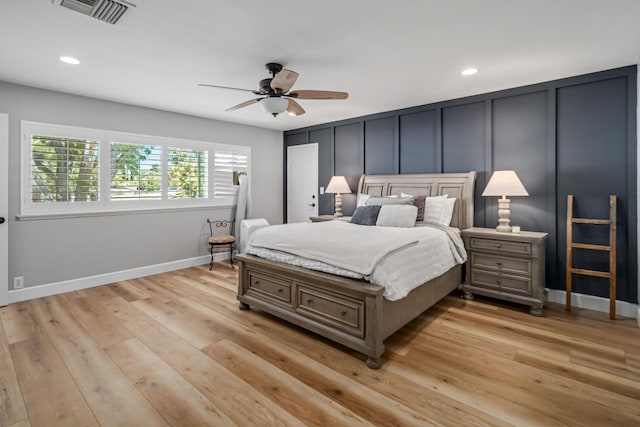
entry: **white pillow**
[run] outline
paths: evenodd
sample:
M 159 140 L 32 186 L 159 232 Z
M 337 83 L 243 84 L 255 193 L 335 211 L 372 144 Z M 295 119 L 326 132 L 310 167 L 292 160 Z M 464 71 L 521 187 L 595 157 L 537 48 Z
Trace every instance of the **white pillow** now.
M 446 226 L 449 226 L 451 221 L 456 199 L 454 198 L 447 198 L 445 201 L 445 205 L 443 211 L 442 209 L 442 213 L 439 224 Z
M 415 225 L 417 213 L 417 208 L 413 205 L 382 205 L 376 222 L 376 226 L 391 227 L 398 227 L 411 228 Z
M 358 207 L 365 206 L 367 201 L 370 197 L 370 195 L 366 194 L 358 194 L 357 199 L 357 203 L 356 207 Z
M 445 208 L 445 202 L 447 198 L 447 195 L 441 195 L 443 196 L 432 197 L 428 197 L 425 199 L 425 203 L 424 222 L 434 224 L 440 224 L 443 216 L 443 212 Z

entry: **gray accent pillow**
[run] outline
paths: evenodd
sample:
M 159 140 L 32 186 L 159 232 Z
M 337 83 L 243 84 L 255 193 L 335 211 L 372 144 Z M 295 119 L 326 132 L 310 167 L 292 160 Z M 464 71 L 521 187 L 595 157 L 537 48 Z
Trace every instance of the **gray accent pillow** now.
M 413 195 L 402 193 L 401 192 L 401 197 L 413 197 L 414 199 L 413 203 L 418 209 L 418 211 L 416 221 L 420 221 L 419 222 L 424 220 L 425 206 L 425 202 L 426 196 L 424 195 Z
M 356 211 L 354 212 L 350 221 L 352 223 L 360 225 L 375 226 L 381 207 L 380 205 L 373 205 L 371 206 L 363 206 L 357 207 Z
M 414 200 L 413 196 L 405 197 L 372 197 L 367 198 L 366 204 L 367 206 L 376 205 L 391 205 L 406 204 L 410 205 L 413 204 Z

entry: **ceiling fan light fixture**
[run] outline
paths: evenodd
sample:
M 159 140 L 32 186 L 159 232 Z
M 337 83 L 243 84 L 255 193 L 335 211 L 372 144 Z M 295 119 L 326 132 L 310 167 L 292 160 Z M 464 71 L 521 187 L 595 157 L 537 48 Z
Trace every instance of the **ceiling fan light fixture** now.
M 261 100 L 260 103 L 261 108 L 266 112 L 275 116 L 287 110 L 289 104 L 287 100 L 283 98 L 279 97 L 268 97 Z

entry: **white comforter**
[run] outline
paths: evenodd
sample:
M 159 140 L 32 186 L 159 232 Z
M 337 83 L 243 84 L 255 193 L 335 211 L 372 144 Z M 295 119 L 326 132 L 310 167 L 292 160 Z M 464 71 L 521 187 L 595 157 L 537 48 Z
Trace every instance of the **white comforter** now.
M 456 264 L 466 262 L 466 255 L 457 229 L 427 226 L 411 228 L 371 227 L 352 224 L 342 221 L 289 224 L 263 228 L 252 234 L 246 253 L 273 260 L 352 278 L 365 279 L 385 288 L 384 297 L 390 300 L 401 299 L 417 286 L 446 272 Z

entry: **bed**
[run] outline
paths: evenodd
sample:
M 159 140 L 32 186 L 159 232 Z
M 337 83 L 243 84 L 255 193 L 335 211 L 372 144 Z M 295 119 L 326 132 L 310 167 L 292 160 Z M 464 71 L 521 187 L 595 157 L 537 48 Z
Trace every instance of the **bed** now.
M 364 281 L 308 269 L 251 255 L 244 254 L 237 257 L 240 266 L 237 298 L 243 311 L 253 307 L 299 326 L 357 351 L 367 356 L 366 365 L 374 370 L 380 367 L 385 349 L 384 340 L 462 284 L 462 266 L 458 263 L 444 273 L 410 291 L 406 297 L 393 301 L 384 297 L 385 287 Z M 461 230 L 473 226 L 473 201 L 476 172 L 462 173 L 382 175 L 361 175 L 358 187 L 358 195 L 385 196 L 407 194 L 432 196 L 447 195 L 456 199 L 450 226 Z

